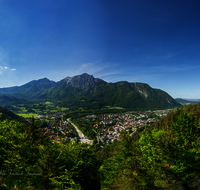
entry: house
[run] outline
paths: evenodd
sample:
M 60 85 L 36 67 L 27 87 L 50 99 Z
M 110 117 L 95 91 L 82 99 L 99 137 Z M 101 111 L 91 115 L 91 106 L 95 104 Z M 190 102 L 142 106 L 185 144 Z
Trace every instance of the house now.
M 113 121 L 111 120 L 105 120 L 101 122 L 105 125 L 109 125 L 113 124 Z
M 60 132 L 65 135 L 67 134 L 63 131 Z
M 54 136 L 53 135 L 50 139 L 54 141 L 58 141 L 60 140 L 56 137 Z
M 96 115 L 89 115 L 86 117 L 89 117 L 91 119 L 96 119 Z
M 97 128 L 98 128 L 98 124 L 96 124 L 92 127 Z
M 112 134 L 114 132 L 112 131 L 107 130 L 107 131 L 108 134 Z
M 46 135 L 53 135 L 55 133 L 51 132 L 45 132 Z

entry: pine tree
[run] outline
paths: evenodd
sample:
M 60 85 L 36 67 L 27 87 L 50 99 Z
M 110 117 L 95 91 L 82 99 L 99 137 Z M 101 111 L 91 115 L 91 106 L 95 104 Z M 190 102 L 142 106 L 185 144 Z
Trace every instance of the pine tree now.
M 30 144 L 32 145 L 39 144 L 37 143 L 41 142 L 42 138 L 41 132 L 41 128 L 39 126 L 35 125 L 35 121 L 34 117 L 32 117 L 31 122 L 27 128 L 26 129 L 27 133 L 27 137 L 30 141 Z

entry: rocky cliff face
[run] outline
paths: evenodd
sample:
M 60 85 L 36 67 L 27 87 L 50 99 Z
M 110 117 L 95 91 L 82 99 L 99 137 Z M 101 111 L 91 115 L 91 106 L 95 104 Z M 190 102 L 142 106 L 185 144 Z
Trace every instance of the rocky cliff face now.
M 73 87 L 80 88 L 83 90 L 93 89 L 95 88 L 97 84 L 103 83 L 107 83 L 106 82 L 100 79 L 92 77 L 94 76 L 92 75 L 90 75 L 86 73 L 81 74 L 83 75 L 79 75 L 72 77 L 67 77 L 64 79 L 67 85 L 69 85 Z
M 167 93 L 159 89 L 155 89 L 151 88 L 148 84 L 142 83 L 133 83 L 135 87 L 136 90 L 148 101 L 160 102 L 160 104 L 173 105 L 178 105 L 176 101 Z
M 151 94 L 152 94 L 153 90 L 148 84 L 142 83 L 134 83 L 136 90 L 147 99 Z

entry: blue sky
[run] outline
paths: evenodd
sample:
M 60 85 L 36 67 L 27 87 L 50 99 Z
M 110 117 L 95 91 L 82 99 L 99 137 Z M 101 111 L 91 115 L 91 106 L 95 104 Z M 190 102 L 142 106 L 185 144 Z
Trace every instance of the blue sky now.
M 51 80 L 58 81 L 68 76 L 75 76 L 83 73 L 87 73 L 108 82 L 127 81 L 148 83 L 151 87 L 161 89 L 165 91 L 175 98 L 179 97 L 184 98 L 200 98 L 200 4 L 200 0 L 89 0 L 4 0 L 0 0 L 0 87 L 18 86 L 26 83 L 30 81 L 46 77 Z

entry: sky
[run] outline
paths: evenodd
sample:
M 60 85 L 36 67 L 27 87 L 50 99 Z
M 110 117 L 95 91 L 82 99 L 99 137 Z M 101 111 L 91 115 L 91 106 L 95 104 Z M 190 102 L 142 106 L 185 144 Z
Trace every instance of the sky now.
M 68 76 L 72 77 L 83 73 L 87 73 L 108 82 L 115 82 L 122 81 L 147 83 L 153 88 L 161 89 L 165 91 L 174 98 L 200 98 L 200 0 L 82 0 L 0 0 L 0 88 L 22 85 L 33 80 L 37 80 L 45 77 L 49 79 L 57 82 Z

